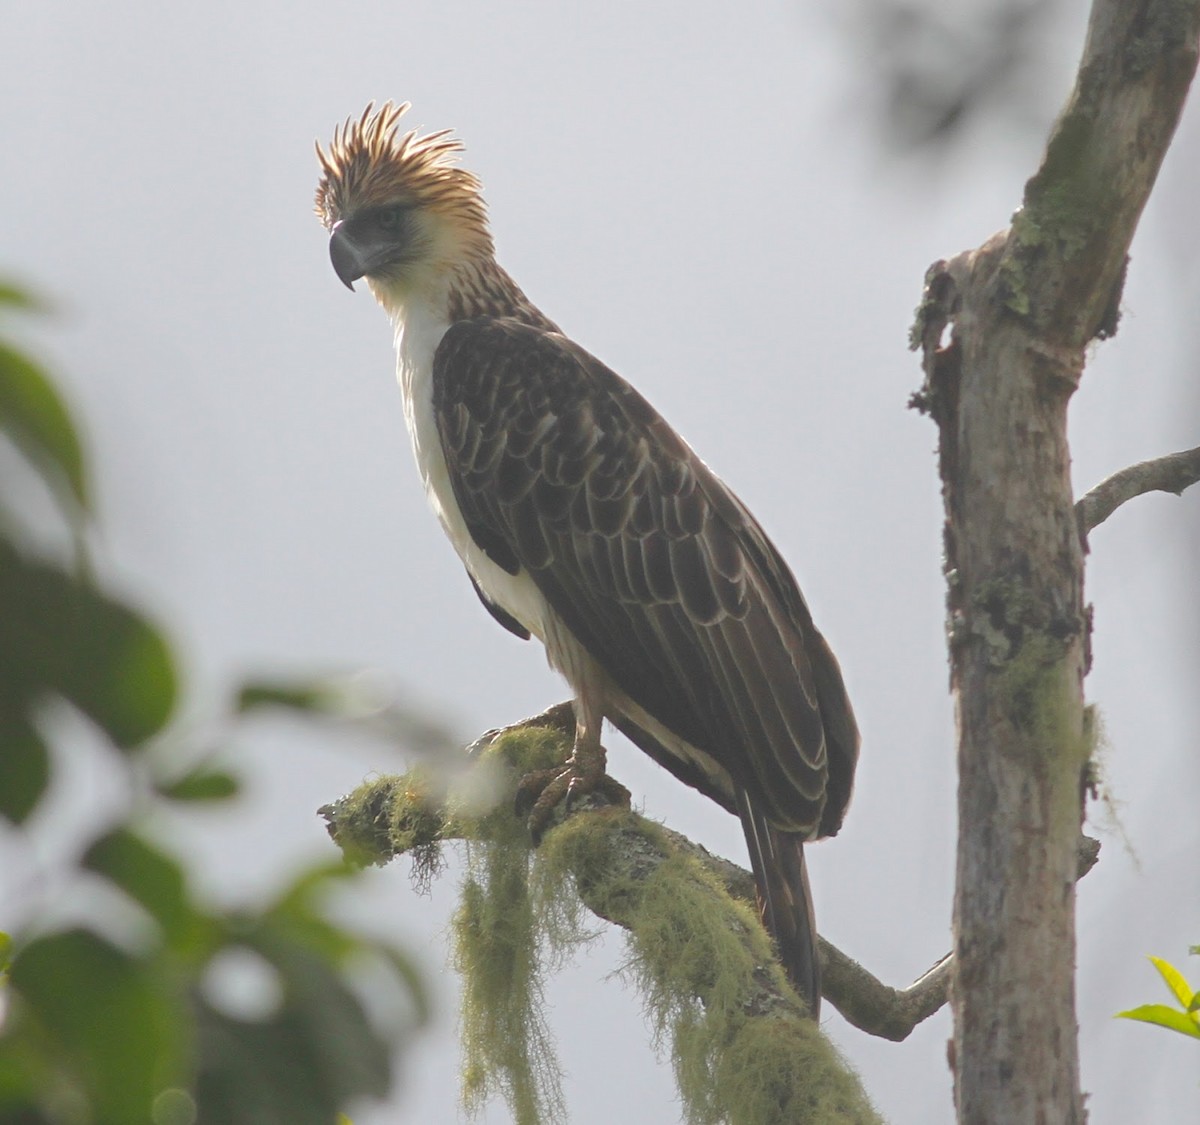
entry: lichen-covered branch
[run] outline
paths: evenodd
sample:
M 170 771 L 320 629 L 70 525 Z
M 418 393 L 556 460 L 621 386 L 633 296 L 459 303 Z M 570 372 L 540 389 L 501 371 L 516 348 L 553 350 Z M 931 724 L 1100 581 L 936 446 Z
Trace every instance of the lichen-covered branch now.
M 447 794 L 432 797 L 428 784 L 412 774 L 375 779 L 322 809 L 331 835 L 348 856 L 361 863 L 385 863 L 398 855 L 411 854 L 420 880 L 438 868 L 437 847 L 446 841 L 479 839 L 481 830 L 477 816 L 464 817 Z M 602 821 L 604 843 L 589 856 L 576 853 L 572 875 L 585 863 L 592 876 L 575 883 L 582 902 L 596 915 L 632 931 L 636 914 L 625 897 L 596 889 L 646 880 L 672 856 L 685 857 L 712 880 L 700 893 L 707 899 L 702 914 L 710 918 L 721 903 L 718 889 L 752 910 L 756 904 L 753 874 L 670 829 L 631 813 Z M 899 1042 L 947 1002 L 952 956 L 948 954 L 905 989 L 886 985 L 827 940 L 819 938 L 824 997 L 853 1025 L 869 1034 Z M 489 794 L 484 803 L 516 826 L 526 852 L 531 845 L 496 790 L 495 761 L 475 749 L 475 769 L 485 776 L 465 782 L 465 791 Z M 791 1010 L 794 999 L 780 976 L 763 968 L 756 978 L 757 993 L 746 1001 L 753 1011 Z M 592 794 L 558 817 L 586 823 L 587 814 L 608 807 L 604 796 Z M 1081 837 L 1078 861 L 1080 878 L 1097 862 L 1099 844 Z M 551 752 L 565 755 L 566 744 L 550 742 Z M 671 925 L 686 933 L 685 920 L 677 916 Z M 472 746 L 492 743 L 492 732 Z M 745 922 L 747 934 L 758 931 L 756 924 Z M 577 840 L 596 840 L 579 832 Z
M 819 936 L 818 943 L 821 960 L 822 996 L 852 1025 L 871 1035 L 899 1042 L 908 1037 L 917 1025 L 937 1012 L 948 1001 L 949 953 L 911 985 L 900 989 L 883 983 L 859 963 L 824 938 Z M 717 878 L 732 897 L 753 907 L 757 899 L 752 873 L 736 864 L 710 853 L 704 848 L 669 828 L 661 830 L 678 851 L 691 855 Z
M 577 904 L 629 931 L 630 971 L 642 994 L 658 1041 L 669 1042 L 684 1111 L 689 1122 L 755 1123 L 793 1121 L 874 1123 L 880 1120 L 856 1077 L 819 1030 L 788 983 L 755 913 L 751 877 L 668 831 L 592 793 L 567 812 L 560 809 L 536 852 L 511 804 L 518 776 L 563 758 L 569 750 L 560 733 L 537 728 L 506 734 L 475 754 L 467 774 L 443 791 L 434 792 L 420 773 L 375 780 L 321 810 L 337 843 L 359 862 L 383 863 L 397 854 L 411 853 L 421 875 L 433 870 L 438 844 L 455 838 L 468 841 L 471 871 L 456 922 L 456 963 L 464 975 L 464 1093 L 469 1105 L 491 1091 L 503 1092 L 518 1121 L 556 1120 L 560 1104 L 535 1001 L 540 994 L 536 932 L 545 929 L 553 946 L 569 945 L 580 928 L 571 920 Z M 731 883 L 741 884 L 751 901 L 737 901 L 726 892 Z
M 1196 67 L 1200 5 L 1193 0 L 1094 0 L 1075 86 L 1050 135 L 1042 165 L 1026 186 L 1024 205 L 1014 218 L 993 298 L 1026 320 L 1043 342 L 1075 353 L 1093 339 L 1115 334 L 1129 246 L 1178 123 Z
M 1147 492 L 1162 491 L 1179 496 L 1189 487 L 1200 481 L 1200 447 L 1133 464 L 1113 474 L 1087 492 L 1075 505 L 1081 530 L 1086 534 L 1109 518 L 1118 507 L 1130 500 Z

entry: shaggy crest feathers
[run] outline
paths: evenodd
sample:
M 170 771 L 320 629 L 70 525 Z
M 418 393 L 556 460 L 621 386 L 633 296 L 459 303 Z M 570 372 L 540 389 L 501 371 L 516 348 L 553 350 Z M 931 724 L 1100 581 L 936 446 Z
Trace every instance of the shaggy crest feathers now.
M 420 136 L 416 129 L 400 134 L 399 121 L 411 107 L 408 101 L 397 105 L 388 100 L 377 111 L 371 102 L 358 118 L 349 118 L 336 129 L 327 153 L 317 141 L 316 150 L 323 174 L 315 196 L 315 211 L 328 230 L 343 217 L 366 206 L 383 206 L 403 199 L 459 221 L 491 249 L 480 179 L 456 164 L 463 143 L 448 129 Z

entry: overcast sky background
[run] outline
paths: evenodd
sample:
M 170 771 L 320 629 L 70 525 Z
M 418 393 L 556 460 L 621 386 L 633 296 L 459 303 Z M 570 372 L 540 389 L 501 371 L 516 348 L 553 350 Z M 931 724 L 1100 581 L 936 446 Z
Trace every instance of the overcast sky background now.
M 810 854 L 820 931 L 886 981 L 904 986 L 948 950 L 954 848 L 952 720 L 944 649 L 939 500 L 933 423 L 904 408 L 921 375 L 905 338 L 928 263 L 979 243 L 1009 220 L 1068 87 L 1082 42 L 1086 5 L 1070 4 L 1042 38 L 1046 81 L 1025 91 L 1036 113 L 989 117 L 943 154 L 897 155 L 882 143 L 869 58 L 817 6 L 773 0 L 628 3 L 234 3 L 9 5 L 0 52 L 5 215 L 0 271 L 49 295 L 58 311 L 30 333 L 85 419 L 96 469 L 105 571 L 166 622 L 187 654 L 196 715 L 245 673 L 380 668 L 467 738 L 564 698 L 539 649 L 501 631 L 480 607 L 419 489 L 394 378 L 390 327 L 365 290 L 349 295 L 333 275 L 311 201 L 317 173 L 311 144 L 372 99 L 412 100 L 412 125 L 456 128 L 485 184 L 501 260 L 533 299 L 578 341 L 635 383 L 749 504 L 792 564 L 818 621 L 842 662 L 864 737 L 856 794 L 843 834 Z M 1195 1046 L 1182 1037 L 1110 1018 L 1118 1009 L 1167 998 L 1144 954 L 1160 954 L 1200 977 L 1186 946 L 1200 939 L 1196 604 L 1200 493 L 1139 498 L 1093 535 L 1086 593 L 1095 606 L 1095 667 L 1087 686 L 1112 742 L 1104 765 L 1134 854 L 1109 830 L 1100 865 L 1080 886 L 1078 984 L 1084 1083 L 1093 1124 L 1171 1120 L 1196 1094 Z M 1080 492 L 1127 463 L 1196 444 L 1199 116 L 1191 106 L 1136 241 L 1119 336 L 1096 350 L 1071 411 L 1075 483 Z M 377 748 L 266 720 L 237 741 L 237 759 L 252 780 L 246 801 L 178 826 L 215 894 L 253 896 L 306 860 L 332 855 L 314 809 L 371 773 L 402 768 Z M 634 990 L 608 977 L 623 955 L 614 933 L 555 979 L 550 992 L 572 1122 L 649 1125 L 678 1118 L 668 1061 L 655 1057 Z M 436 1025 L 412 1053 L 394 1103 L 356 1111 L 356 1125 L 457 1119 L 456 981 L 443 960 L 454 878 L 420 899 L 398 863 L 356 887 L 346 910 L 412 948 L 437 988 Z M 889 1120 L 904 1125 L 951 1121 L 945 1010 L 898 1046 L 859 1034 L 829 1008 L 824 1022 Z M 651 815 L 744 863 L 738 824 L 613 737 L 611 767 Z M 87 791 L 60 797 L 83 820 L 103 818 L 107 791 L 100 758 Z M 0 927 L 52 903 L 14 900 L 0 899 Z M 506 1107 L 494 1103 L 483 1120 L 507 1122 Z

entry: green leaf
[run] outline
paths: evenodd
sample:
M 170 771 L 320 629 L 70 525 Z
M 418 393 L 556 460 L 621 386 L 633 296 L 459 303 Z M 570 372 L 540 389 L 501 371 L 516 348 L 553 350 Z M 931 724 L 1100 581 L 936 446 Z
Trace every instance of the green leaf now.
M 36 806 L 49 783 L 50 771 L 48 751 L 37 730 L 21 715 L 9 713 L 7 708 L 0 704 L 0 749 L 3 755 L 3 781 L 0 785 L 0 815 L 15 824 L 22 824 Z
M 105 729 L 119 747 L 135 747 L 162 729 L 174 706 L 176 690 L 175 673 L 170 651 L 161 635 L 133 610 L 53 566 L 26 559 L 0 540 L 0 674 L 0 683 L 6 684 L 12 696 L 34 698 L 50 690 L 62 695 Z
M 190 1091 L 177 1087 L 170 1087 L 157 1094 L 152 1107 L 152 1117 L 153 1125 L 194 1125 L 198 1119 L 195 1101 Z
M 319 680 L 299 680 L 285 682 L 251 681 L 244 684 L 239 691 L 235 703 L 235 709 L 239 714 L 263 707 L 280 707 L 309 713 L 326 714 L 340 711 L 340 697 L 326 682 Z
M 45 307 L 45 303 L 26 290 L 11 282 L 0 280 L 0 304 L 28 311 L 42 311 Z
M 413 1017 L 418 1026 L 423 1026 L 430 1020 L 432 1013 L 429 996 L 423 979 L 417 967 L 408 956 L 394 946 L 375 945 L 375 952 L 380 953 L 391 966 L 399 979 L 405 983 L 414 1008 Z
M 333 963 L 341 963 L 364 947 L 364 942 L 352 932 L 330 922 L 322 913 L 322 897 L 336 881 L 357 878 L 362 870 L 342 860 L 314 866 L 301 872 L 291 884 L 286 887 L 263 914 L 264 925 L 290 934 Z
M 374 1030 L 360 1002 L 326 958 L 276 932 L 254 944 L 280 973 L 287 999 L 283 1016 L 304 1037 L 307 1052 L 335 1100 L 333 1108 L 357 1094 L 385 1095 L 388 1089 L 391 1051 Z
M 1125 1018 L 1158 1025 L 1192 1037 L 1200 1038 L 1200 1022 L 1186 1013 L 1166 1005 L 1155 1004 L 1140 1006 L 1134 1009 L 1117 1013 L 1118 1018 Z
M 81 862 L 83 867 L 107 878 L 143 907 L 161 925 L 168 942 L 178 947 L 193 933 L 199 920 L 189 901 L 184 872 L 179 864 L 131 830 L 119 828 L 91 844 Z
M 13 943 L 11 937 L 8 933 L 0 931 L 0 975 L 8 970 L 10 963 L 10 955 Z
M 40 1100 L 36 1080 L 30 1072 L 33 1068 L 23 1056 L 23 1052 L 0 1039 L 0 1120 L 9 1125 L 57 1125 L 37 1106 Z M 13 1022 L 10 1015 L 8 1022 Z
M 210 802 L 227 800 L 237 795 L 241 787 L 240 779 L 229 771 L 200 768 L 173 781 L 158 783 L 155 788 L 163 797 L 182 802 Z
M 149 1121 L 153 1099 L 166 1086 L 187 1084 L 187 1005 L 167 983 L 159 965 L 151 958 L 134 958 L 91 931 L 78 929 L 37 939 L 16 956 L 11 973 L 12 989 L 24 1000 L 23 1014 L 32 1018 L 43 1032 L 34 1039 L 44 1057 L 42 1072 L 46 1095 L 53 1094 L 66 1074 L 86 1093 L 90 1109 L 89 1120 L 116 1123 Z
M 104 727 L 119 747 L 134 747 L 162 730 L 175 706 L 176 678 L 171 654 L 165 639 L 144 619 L 124 605 L 82 586 L 77 595 L 73 633 L 73 655 L 63 687 L 64 694 Z
M 320 897 L 332 886 L 343 880 L 352 880 L 361 876 L 361 869 L 342 860 L 332 860 L 315 864 L 300 871 L 279 893 L 274 902 L 265 913 L 269 915 L 276 914 L 291 916 L 296 915 L 306 915 L 319 907 Z
M 1194 1000 L 1194 994 L 1188 983 L 1182 975 L 1175 967 L 1165 960 L 1151 955 L 1149 959 L 1157 969 L 1175 998 L 1184 1009 L 1188 1009 Z
M 283 986 L 284 1002 L 279 1012 L 261 1021 L 232 1018 L 201 1001 L 199 1011 L 204 1046 L 201 1070 L 195 1087 L 200 1120 L 232 1125 L 328 1125 L 342 1105 L 360 1095 L 383 1096 L 389 1087 L 391 1046 L 372 1026 L 357 998 L 326 959 L 291 940 L 286 933 L 259 931 L 247 942 L 276 968 Z
M 40 471 L 53 491 L 62 498 L 64 482 L 69 498 L 85 512 L 90 508 L 82 445 L 68 409 L 51 381 L 36 364 L 8 345 L 0 342 L 0 425 L 21 448 Z

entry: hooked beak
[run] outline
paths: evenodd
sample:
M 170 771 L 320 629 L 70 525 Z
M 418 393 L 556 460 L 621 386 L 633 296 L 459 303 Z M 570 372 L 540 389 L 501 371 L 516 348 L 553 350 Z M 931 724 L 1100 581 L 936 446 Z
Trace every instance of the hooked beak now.
M 371 256 L 367 249 L 356 242 L 341 220 L 333 226 L 329 247 L 330 258 L 335 272 L 338 277 L 349 290 L 354 291 L 353 282 L 363 277 L 370 263 Z

